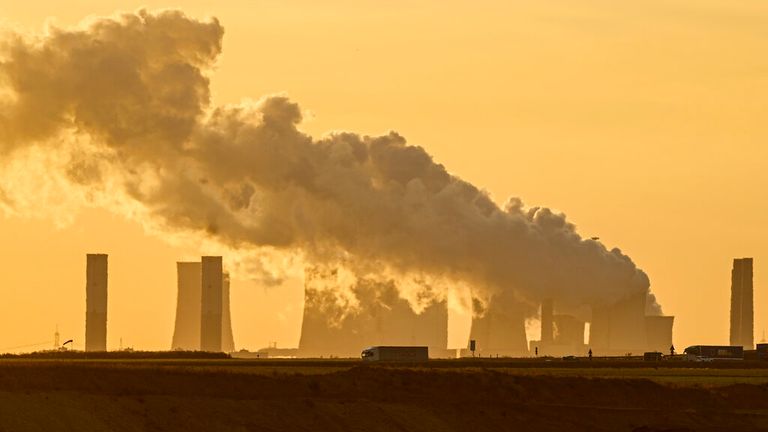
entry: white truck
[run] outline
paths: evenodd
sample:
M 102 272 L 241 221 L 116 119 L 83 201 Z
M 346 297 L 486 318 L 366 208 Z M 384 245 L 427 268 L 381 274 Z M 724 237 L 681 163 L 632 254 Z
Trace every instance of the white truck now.
M 361 354 L 363 361 L 388 361 L 411 362 L 420 362 L 428 360 L 428 347 L 424 346 L 373 346 L 363 350 Z

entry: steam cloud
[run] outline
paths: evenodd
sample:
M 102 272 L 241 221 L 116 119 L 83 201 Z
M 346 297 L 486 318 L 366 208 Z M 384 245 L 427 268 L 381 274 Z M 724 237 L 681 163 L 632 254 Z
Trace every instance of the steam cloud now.
M 361 274 L 409 275 L 424 287 L 432 280 L 459 281 L 471 287 L 481 297 L 503 292 L 530 306 L 549 296 L 565 306 L 606 303 L 650 288 L 646 274 L 618 249 L 608 250 L 599 242 L 582 238 L 564 216 L 545 208 L 526 208 L 518 198 L 511 198 L 502 209 L 478 188 L 450 174 L 421 147 L 410 145 L 396 132 L 374 137 L 343 132 L 316 139 L 299 131 L 303 111 L 285 96 L 267 96 L 257 102 L 211 107 L 208 74 L 222 50 L 223 29 L 217 20 L 197 21 L 178 11 L 140 12 L 93 20 L 87 25 L 71 29 L 53 28 L 38 36 L 11 34 L 5 38 L 0 56 L 0 158 L 7 183 L 0 185 L 0 201 L 8 212 L 26 205 L 16 189 L 22 183 L 47 188 L 48 196 L 78 194 L 85 200 L 154 220 L 170 232 L 195 233 L 241 250 L 271 250 L 299 253 L 307 263 L 348 266 Z M 34 167 L 23 159 L 41 161 L 37 173 L 23 171 Z M 49 180 L 32 180 L 37 174 Z

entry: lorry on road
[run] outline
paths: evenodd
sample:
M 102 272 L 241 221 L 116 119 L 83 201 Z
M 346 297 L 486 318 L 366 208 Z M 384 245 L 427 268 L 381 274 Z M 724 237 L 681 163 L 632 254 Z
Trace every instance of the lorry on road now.
M 712 361 L 735 360 L 744 360 L 744 351 L 742 346 L 719 346 L 697 345 L 686 348 L 684 352 L 687 356 L 688 360 L 693 361 L 701 361 L 705 362 Z
M 363 350 L 361 354 L 363 361 L 392 361 L 419 362 L 428 360 L 428 347 L 424 346 L 373 346 Z

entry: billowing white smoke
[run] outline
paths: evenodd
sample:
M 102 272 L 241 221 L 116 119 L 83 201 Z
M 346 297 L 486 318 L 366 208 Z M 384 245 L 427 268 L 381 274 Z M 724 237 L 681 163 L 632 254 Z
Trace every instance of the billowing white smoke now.
M 607 251 L 601 243 L 582 238 L 564 216 L 545 208 L 525 208 L 519 199 L 510 199 L 502 209 L 481 190 L 451 174 L 421 147 L 410 145 L 396 132 L 374 137 L 339 132 L 316 140 L 297 129 L 302 119 L 300 106 L 283 96 L 270 96 L 250 104 L 211 106 L 208 73 L 222 49 L 223 29 L 217 20 L 197 21 L 177 11 L 143 12 L 98 19 L 79 29 L 52 29 L 42 36 L 13 35 L 4 40 L 0 62 L 0 150 L 5 182 L 0 187 L 0 200 L 7 211 L 18 211 L 46 192 L 24 179 L 24 160 L 37 162 L 61 194 L 75 194 L 91 205 L 102 205 L 161 225 L 167 234 L 180 233 L 199 235 L 243 251 L 273 250 L 300 255 L 307 263 L 350 266 L 358 274 L 412 275 L 426 287 L 430 280 L 456 281 L 472 286 L 480 297 L 503 291 L 532 306 L 544 297 L 554 297 L 562 307 L 604 303 L 650 288 L 648 277 L 617 249 Z

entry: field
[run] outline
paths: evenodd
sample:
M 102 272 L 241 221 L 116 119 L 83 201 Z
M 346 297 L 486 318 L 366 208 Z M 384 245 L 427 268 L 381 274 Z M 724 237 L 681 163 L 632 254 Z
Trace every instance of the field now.
M 379 431 L 582 431 L 734 431 L 768 430 L 768 363 L 699 364 L 680 362 L 650 366 L 641 362 L 613 361 L 531 361 L 475 360 L 432 361 L 426 364 L 368 365 L 356 360 L 122 359 L 15 359 L 0 359 L 0 431 L 282 431 L 286 430 Z

